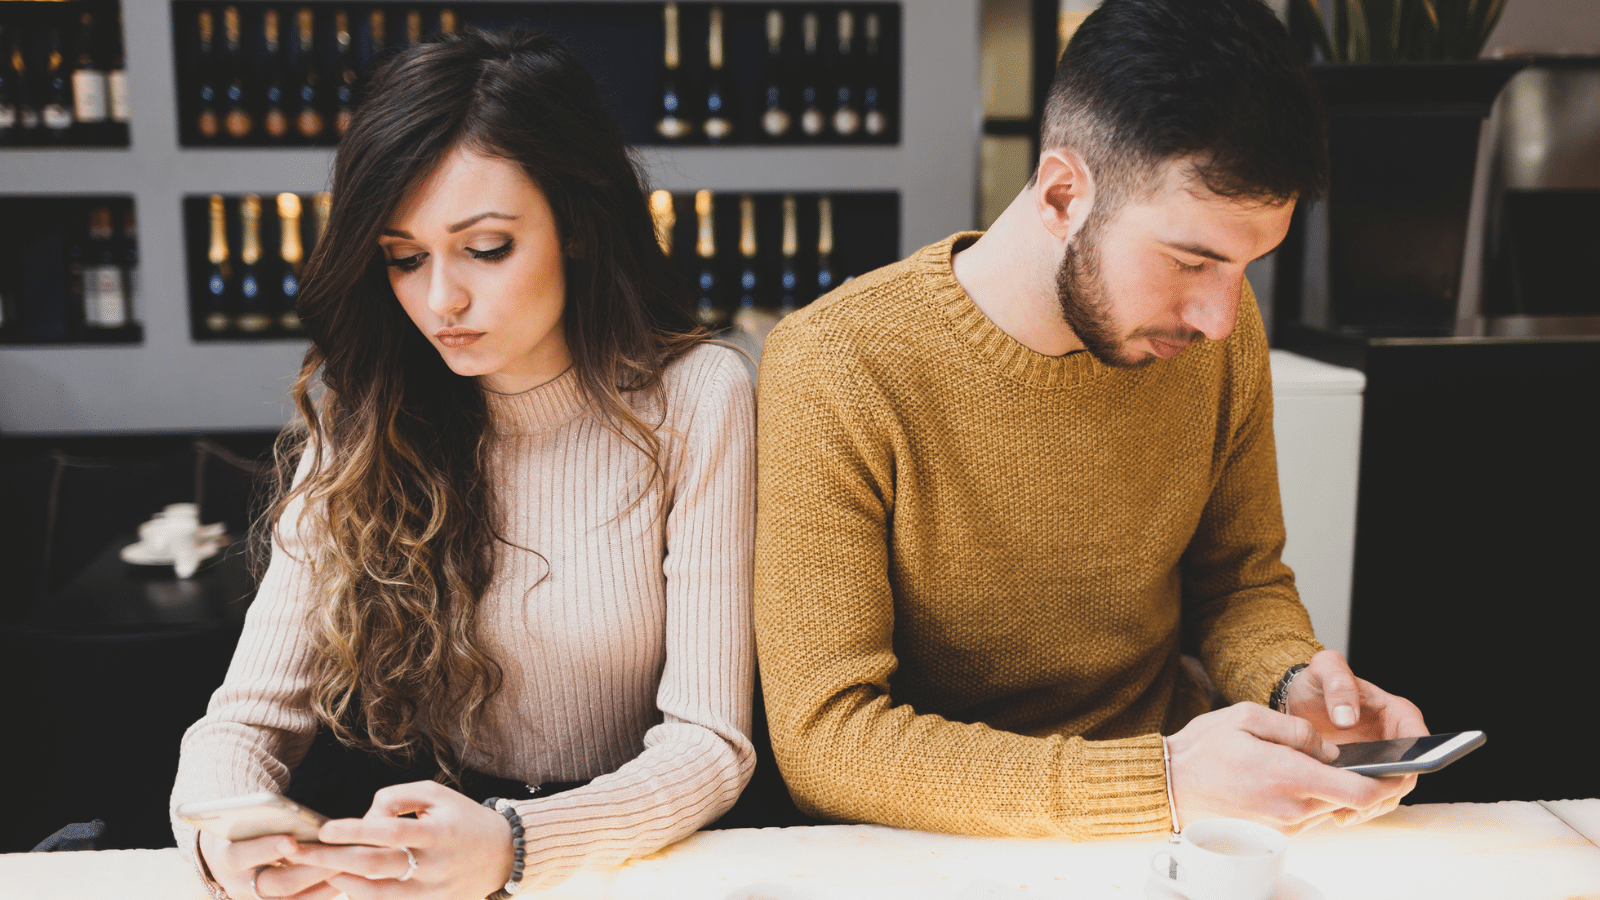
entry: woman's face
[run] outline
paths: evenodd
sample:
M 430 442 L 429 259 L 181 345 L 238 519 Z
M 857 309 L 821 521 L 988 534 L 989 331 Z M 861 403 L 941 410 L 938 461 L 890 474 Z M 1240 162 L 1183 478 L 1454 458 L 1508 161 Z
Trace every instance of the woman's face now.
M 379 237 L 392 288 L 409 317 L 437 349 L 448 366 L 459 375 L 476 376 L 487 389 L 502 393 L 522 392 L 560 375 L 571 363 L 562 328 L 565 297 L 562 242 L 553 213 L 540 188 L 514 163 L 458 147 L 403 201 Z

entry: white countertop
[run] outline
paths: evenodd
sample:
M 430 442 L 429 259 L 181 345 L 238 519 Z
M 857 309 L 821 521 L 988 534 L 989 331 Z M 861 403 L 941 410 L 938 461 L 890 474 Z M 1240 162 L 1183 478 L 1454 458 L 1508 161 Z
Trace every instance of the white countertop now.
M 560 900 L 993 900 L 998 897 L 1049 900 L 1136 900 L 1146 897 L 1147 859 L 1164 844 L 1159 838 L 1080 843 L 1038 839 L 971 838 L 868 826 L 703 831 L 674 846 L 611 870 L 584 872 L 558 887 L 522 896 Z M 1279 894 L 1285 900 L 1564 900 L 1600 897 L 1600 848 L 1571 823 L 1600 827 L 1600 799 L 1553 803 L 1439 804 L 1404 807 L 1376 821 L 1344 829 L 1329 824 L 1290 839 L 1287 867 L 1297 888 Z M 174 849 L 0 855 L 0 899 L 206 900 L 207 894 Z

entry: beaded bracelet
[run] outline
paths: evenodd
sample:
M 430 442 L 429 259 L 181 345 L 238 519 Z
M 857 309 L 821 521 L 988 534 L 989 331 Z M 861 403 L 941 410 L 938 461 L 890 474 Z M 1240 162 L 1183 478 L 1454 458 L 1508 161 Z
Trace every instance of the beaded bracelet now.
M 513 862 L 510 877 L 504 887 L 489 895 L 485 900 L 507 900 L 520 890 L 525 860 L 525 846 L 524 831 L 519 815 L 510 801 L 500 798 L 489 798 L 482 802 L 484 806 L 493 809 L 505 817 L 511 828 L 513 852 Z

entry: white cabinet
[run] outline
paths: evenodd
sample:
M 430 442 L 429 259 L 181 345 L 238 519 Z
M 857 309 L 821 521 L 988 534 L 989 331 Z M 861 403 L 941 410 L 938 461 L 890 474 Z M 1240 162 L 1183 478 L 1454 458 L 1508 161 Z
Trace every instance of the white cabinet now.
M 1329 364 L 1281 350 L 1271 350 L 1275 433 L 1283 514 L 1288 537 L 1282 559 L 1294 570 L 1301 599 L 1309 612 L 1318 638 L 1328 648 L 1348 653 L 1362 405 L 1366 378 L 1362 372 Z

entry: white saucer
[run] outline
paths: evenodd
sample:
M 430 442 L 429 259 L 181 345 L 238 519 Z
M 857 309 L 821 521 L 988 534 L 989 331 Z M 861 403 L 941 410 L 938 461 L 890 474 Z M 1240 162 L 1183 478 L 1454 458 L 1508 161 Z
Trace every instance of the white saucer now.
M 125 562 L 136 565 L 153 566 L 172 566 L 175 561 L 170 552 L 158 552 L 142 541 L 124 546 L 120 551 L 120 556 Z M 198 561 L 202 562 L 218 554 L 222 546 L 222 541 L 215 539 L 198 542 L 196 546 Z
M 1327 900 L 1322 892 L 1313 885 L 1293 874 L 1285 873 L 1280 879 L 1272 900 Z M 1145 882 L 1145 897 L 1149 900 L 1189 900 L 1184 895 L 1175 890 L 1170 880 L 1151 874 Z

